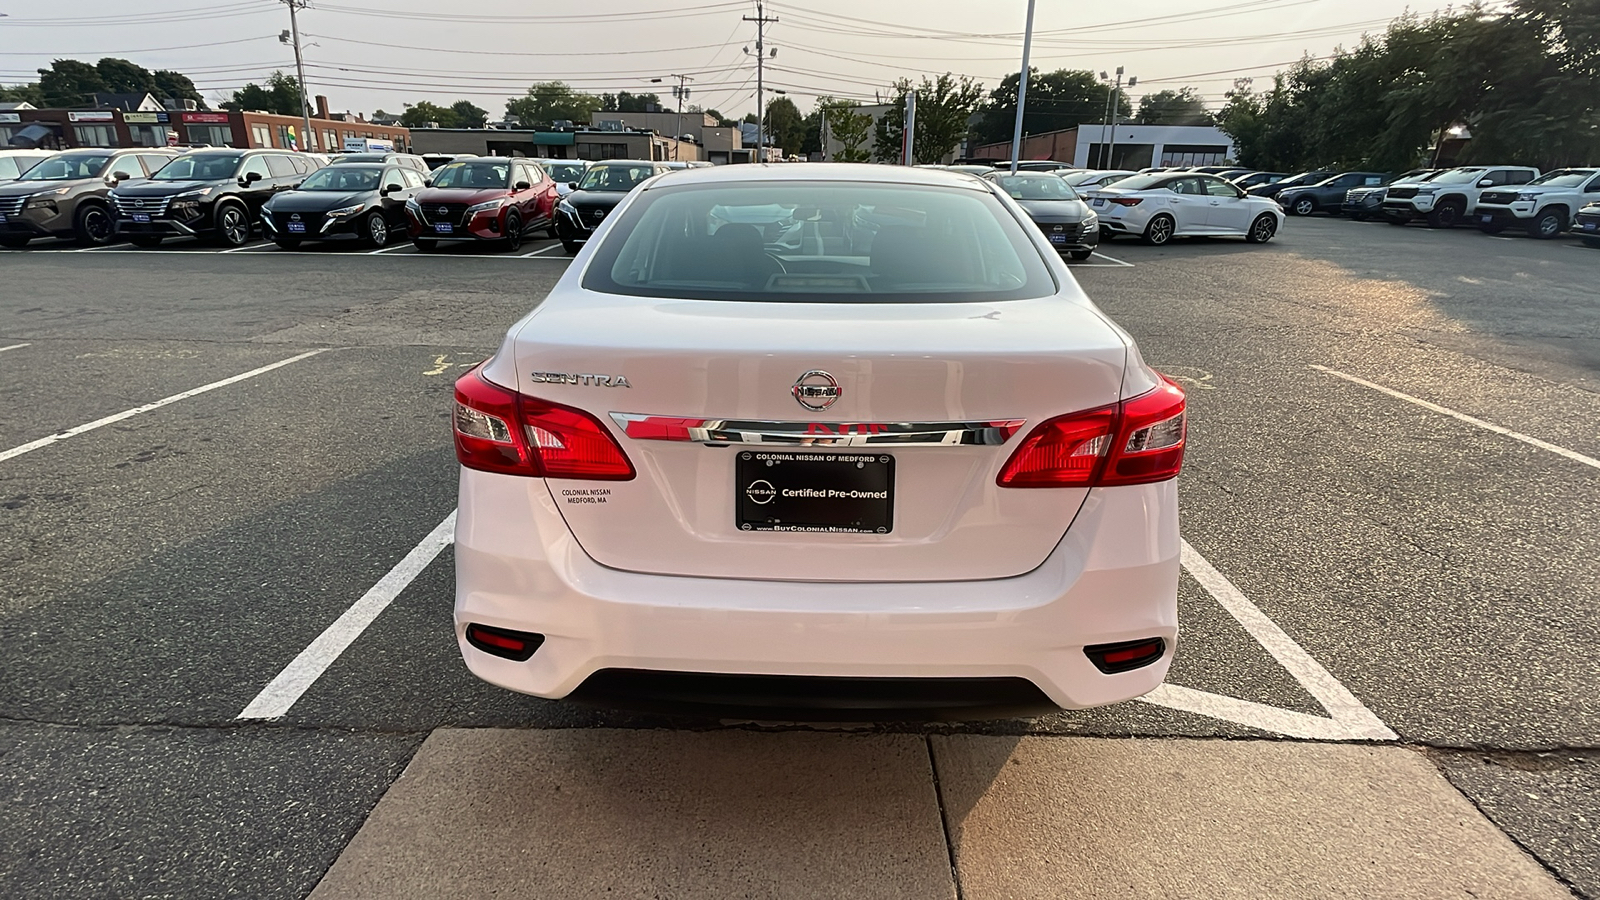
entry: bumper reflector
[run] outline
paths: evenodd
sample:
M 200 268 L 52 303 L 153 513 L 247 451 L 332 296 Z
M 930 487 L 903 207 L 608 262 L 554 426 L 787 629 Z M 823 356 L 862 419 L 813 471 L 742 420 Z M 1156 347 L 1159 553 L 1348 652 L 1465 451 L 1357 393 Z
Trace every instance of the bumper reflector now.
M 489 627 L 474 623 L 467 626 L 466 637 L 469 644 L 489 654 L 517 661 L 527 661 L 545 640 L 544 635 Z
M 1165 641 L 1159 637 L 1139 640 L 1087 646 L 1085 650 L 1086 655 L 1101 672 L 1107 674 L 1121 673 L 1146 666 L 1155 662 L 1163 656 L 1165 649 Z

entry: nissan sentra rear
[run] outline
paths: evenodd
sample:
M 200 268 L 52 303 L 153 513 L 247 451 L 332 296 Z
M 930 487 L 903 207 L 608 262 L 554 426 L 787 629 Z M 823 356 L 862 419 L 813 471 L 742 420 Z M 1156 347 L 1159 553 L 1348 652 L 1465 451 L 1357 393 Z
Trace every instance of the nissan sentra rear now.
M 989 184 L 936 171 L 835 165 L 694 170 L 656 178 L 625 200 L 535 311 L 511 328 L 499 352 L 456 384 L 455 437 L 461 471 L 457 542 L 457 632 L 468 667 L 491 683 L 538 696 L 727 718 L 864 720 L 986 717 L 1101 705 L 1140 696 L 1160 685 L 1175 650 L 1179 543 L 1175 484 L 1186 442 L 1184 393 L 1145 365 L 1132 341 L 1083 295 L 1053 249 L 1012 200 Z

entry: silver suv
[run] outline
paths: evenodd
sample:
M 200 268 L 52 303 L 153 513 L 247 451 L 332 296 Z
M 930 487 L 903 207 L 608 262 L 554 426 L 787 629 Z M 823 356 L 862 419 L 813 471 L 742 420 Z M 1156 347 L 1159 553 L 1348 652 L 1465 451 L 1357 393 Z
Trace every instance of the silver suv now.
M 1472 216 L 1480 230 L 1488 234 L 1497 234 L 1509 227 L 1521 227 L 1533 238 L 1550 239 L 1570 228 L 1578 210 L 1589 202 L 1600 200 L 1600 169 L 1592 168 L 1557 169 L 1519 187 L 1484 191 Z
M 1430 227 L 1448 228 L 1463 222 L 1474 212 L 1480 196 L 1484 191 L 1492 188 L 1526 184 L 1539 176 L 1539 170 L 1531 167 L 1511 166 L 1472 166 L 1457 168 L 1442 174 L 1426 183 L 1391 187 L 1387 192 L 1380 211 L 1393 224 L 1403 225 L 1415 218 L 1424 218 Z

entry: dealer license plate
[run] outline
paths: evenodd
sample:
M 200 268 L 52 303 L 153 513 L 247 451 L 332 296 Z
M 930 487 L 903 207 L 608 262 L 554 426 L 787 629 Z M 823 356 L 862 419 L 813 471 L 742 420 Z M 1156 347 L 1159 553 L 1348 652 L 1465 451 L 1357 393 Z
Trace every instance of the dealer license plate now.
M 435 223 L 434 226 L 436 233 L 453 233 L 453 225 L 449 223 Z
M 135 213 L 130 216 L 134 222 L 141 223 L 149 223 L 151 220 L 149 214 L 143 213 Z
M 736 462 L 736 520 L 740 530 L 886 534 L 893 530 L 894 459 L 890 455 L 854 452 L 822 453 L 748 450 L 740 452 Z
M 301 233 L 305 232 L 305 227 L 304 223 L 298 222 L 290 222 L 286 224 L 288 232 Z
M 1059 234 L 1053 234 L 1049 236 L 1050 240 L 1053 244 L 1066 244 L 1066 236 Z
M 4 223 L 8 221 L 7 217 L 0 213 L 0 223 Z
M 1092 205 L 1096 207 L 1103 207 L 1106 202 L 1104 198 L 1094 198 L 1092 201 Z
M 1595 231 L 1600 228 L 1600 223 L 1591 222 L 1583 223 L 1583 228 L 1588 231 Z M 4 218 L 0 218 L 1 222 Z
M 1484 223 L 1492 223 L 1494 218 L 1493 215 L 1487 214 L 1481 216 L 1481 221 Z

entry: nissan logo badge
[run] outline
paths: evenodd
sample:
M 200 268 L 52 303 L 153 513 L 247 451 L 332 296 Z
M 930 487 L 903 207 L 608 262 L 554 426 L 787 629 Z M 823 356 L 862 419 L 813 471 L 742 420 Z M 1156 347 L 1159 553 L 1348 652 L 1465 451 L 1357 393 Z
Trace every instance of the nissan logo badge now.
M 447 207 L 441 205 L 437 211 L 440 216 L 444 216 L 448 215 L 449 211 Z
M 141 198 L 141 200 L 135 200 L 133 204 L 135 208 L 144 208 L 144 202 Z
M 299 213 L 295 213 L 290 216 L 290 221 L 297 222 L 301 221 L 301 216 Z
M 757 480 L 749 485 L 745 490 L 746 496 L 753 502 L 759 505 L 765 505 L 771 503 L 776 496 L 777 492 L 771 483 L 765 480 Z
M 798 403 L 808 410 L 817 411 L 825 410 L 833 405 L 843 393 L 834 376 L 824 371 L 812 370 L 803 374 L 793 385 L 792 393 Z

